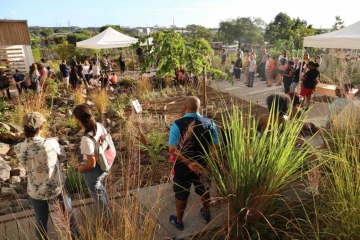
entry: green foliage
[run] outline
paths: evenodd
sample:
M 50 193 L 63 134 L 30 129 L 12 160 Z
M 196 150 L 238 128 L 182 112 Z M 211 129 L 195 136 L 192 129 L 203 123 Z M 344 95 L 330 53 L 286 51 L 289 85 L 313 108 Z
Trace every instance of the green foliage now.
M 149 67 L 155 62 L 157 58 L 161 58 L 160 59 L 158 66 L 157 76 L 162 77 L 175 77 L 175 69 L 185 66 L 186 49 L 184 40 L 179 33 L 173 32 L 166 32 L 159 31 L 152 34 L 153 40 L 153 44 L 157 47 L 154 47 L 153 52 L 146 57 L 145 62 L 141 66 L 141 73 L 143 74 L 147 72 Z
M 40 50 L 37 48 L 33 49 L 32 48 L 33 59 L 34 57 L 34 62 L 40 62 L 41 58 Z
M 56 46 L 55 51 L 60 58 L 61 59 L 66 59 L 70 58 L 70 56 L 74 54 L 76 50 L 76 49 L 75 45 L 71 44 L 67 44 L 69 43 L 66 41 L 65 42 Z
M 78 128 L 78 126 L 73 117 L 69 117 L 67 118 L 66 118 L 64 122 L 65 122 L 65 126 L 68 128 L 73 129 L 71 130 Z
M 211 31 L 203 26 L 194 24 L 192 24 L 186 26 L 186 30 L 190 32 L 183 34 L 185 35 L 184 37 L 187 41 L 191 41 L 202 38 L 208 41 L 210 41 L 213 39 L 213 35 Z
M 149 155 L 153 161 L 162 161 L 166 160 L 165 157 L 160 155 L 161 151 L 167 148 L 166 140 L 167 134 L 166 132 L 162 132 L 157 129 L 153 128 L 152 129 L 145 137 L 148 144 L 147 145 L 141 144 L 142 148 L 149 153 Z
M 82 195 L 82 198 L 87 198 L 91 197 L 85 181 L 83 176 L 79 173 L 77 168 L 70 166 L 67 170 L 67 181 L 70 193 L 78 193 Z
M 335 20 L 336 20 L 333 26 L 332 27 L 332 31 L 334 31 L 344 28 L 344 22 L 340 16 L 335 16 Z
M 40 32 L 39 32 L 41 36 L 46 37 L 46 38 L 52 35 L 54 31 L 53 30 L 52 28 L 42 28 L 44 29 L 40 30 Z
M 257 129 L 256 122 L 251 118 L 252 112 L 243 113 L 235 106 L 227 112 L 223 113 L 223 136 L 222 140 L 224 144 L 214 158 L 210 156 L 207 159 L 211 173 L 213 185 L 217 194 L 229 204 L 229 215 L 231 239 L 247 239 L 251 235 L 258 235 L 255 239 L 281 239 L 286 236 L 291 240 L 302 234 L 297 222 L 292 220 L 301 218 L 303 216 L 293 209 L 301 204 L 301 200 L 293 192 L 303 176 L 303 165 L 308 159 L 311 148 L 297 148 L 298 136 L 303 125 L 302 120 L 294 120 L 289 124 L 279 126 L 278 113 L 270 112 L 270 120 L 264 133 L 260 138 Z
M 90 34 L 82 33 L 74 33 L 72 34 L 68 34 L 66 40 L 67 38 L 67 40 L 69 44 L 74 44 L 75 46 L 76 42 L 77 42 L 85 40 L 90 38 L 91 36 Z
M 261 43 L 263 40 L 263 36 L 261 27 L 265 26 L 264 25 L 264 21 L 258 18 L 252 18 L 247 17 L 243 18 L 239 18 L 226 21 L 221 21 L 219 25 L 219 33 L 217 39 L 222 41 L 228 44 L 232 44 L 235 40 L 239 41 L 239 45 L 242 47 L 246 45 Z
M 109 27 L 110 27 L 117 31 L 121 33 L 123 33 L 123 30 L 122 30 L 120 25 L 105 25 L 101 27 L 99 31 L 100 33 L 107 29 Z
M 301 49 L 303 45 L 303 38 L 307 36 L 315 35 L 316 31 L 311 25 L 307 25 L 307 22 L 298 18 L 292 19 L 285 13 L 280 12 L 275 18 L 275 19 L 268 24 L 266 28 L 265 39 L 272 44 L 281 45 L 280 49 L 281 48 L 286 50 L 297 49 Z

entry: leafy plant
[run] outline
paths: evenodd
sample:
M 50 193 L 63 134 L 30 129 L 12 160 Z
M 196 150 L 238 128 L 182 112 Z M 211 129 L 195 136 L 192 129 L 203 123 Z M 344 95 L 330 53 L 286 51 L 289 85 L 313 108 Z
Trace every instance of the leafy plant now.
M 149 155 L 153 161 L 162 161 L 166 160 L 165 157 L 160 155 L 161 151 L 165 149 L 166 149 L 166 138 L 167 134 L 166 132 L 162 132 L 157 129 L 152 128 L 152 130 L 148 133 L 145 136 L 147 144 L 141 144 L 142 149 L 143 149 L 149 153 Z
M 65 121 L 65 125 L 67 128 L 76 129 L 78 127 L 77 123 L 76 123 L 74 118 L 73 117 L 69 117 L 68 118 L 67 117 Z
M 5 117 L 4 113 L 9 110 L 9 106 L 7 100 L 6 102 L 4 98 L 0 98 L 0 121 L 3 122 L 6 120 Z

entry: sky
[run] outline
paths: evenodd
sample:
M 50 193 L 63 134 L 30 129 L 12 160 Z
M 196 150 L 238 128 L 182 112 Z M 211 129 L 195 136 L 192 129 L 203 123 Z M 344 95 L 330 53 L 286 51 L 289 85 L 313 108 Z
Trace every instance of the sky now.
M 34 1 L 26 0 L 0 0 L 0 19 L 23 20 L 28 20 L 28 26 L 43 26 L 47 27 L 62 26 L 68 26 L 68 20 L 72 26 L 87 27 L 100 27 L 107 24 L 135 27 L 143 26 L 147 26 L 151 27 L 155 25 L 170 27 L 174 21 L 175 25 L 179 27 L 184 27 L 189 24 L 195 24 L 202 25 L 206 27 L 218 27 L 220 21 L 227 20 L 239 17 L 260 17 L 267 23 L 273 20 L 280 11 L 286 13 L 293 18 L 300 17 L 317 28 L 329 28 L 334 24 L 336 15 L 339 15 L 344 21 L 346 26 L 350 25 L 360 20 L 358 13 L 358 7 L 354 6 L 355 0 L 344 0 L 332 3 L 327 0 L 300 1 L 260 0 L 142 0 L 59 0 L 55 1 L 49 0 L 38 0 Z

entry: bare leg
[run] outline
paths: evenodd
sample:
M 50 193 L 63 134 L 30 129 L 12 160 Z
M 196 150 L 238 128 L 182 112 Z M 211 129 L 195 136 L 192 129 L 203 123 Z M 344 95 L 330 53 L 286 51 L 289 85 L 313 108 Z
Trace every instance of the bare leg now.
M 188 200 L 184 201 L 176 200 L 176 205 L 177 217 L 176 219 L 177 223 L 182 223 L 185 209 L 186 209 L 187 201 Z

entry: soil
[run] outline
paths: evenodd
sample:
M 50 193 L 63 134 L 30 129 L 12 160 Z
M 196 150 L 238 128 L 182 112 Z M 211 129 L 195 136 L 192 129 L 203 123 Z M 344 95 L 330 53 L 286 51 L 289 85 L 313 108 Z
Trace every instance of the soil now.
M 141 187 L 160 184 L 168 181 L 171 173 L 172 165 L 169 160 L 169 154 L 167 150 L 167 144 L 168 134 L 172 122 L 184 115 L 184 102 L 186 98 L 194 92 L 188 91 L 182 88 L 177 91 L 155 99 L 150 101 L 141 101 L 143 112 L 137 115 L 131 107 L 125 107 L 124 112 L 124 118 L 128 120 L 127 122 L 107 113 L 105 118 L 109 118 L 115 124 L 112 129 L 112 134 L 118 153 L 116 161 L 107 180 L 108 185 L 115 186 L 117 190 L 121 191 L 127 188 Z M 258 117 L 268 111 L 264 108 L 256 105 L 252 105 L 248 102 L 244 100 L 235 98 L 226 93 L 222 93 L 207 86 L 207 100 L 209 108 L 207 116 L 213 119 L 220 129 L 221 125 L 221 109 L 229 109 L 234 105 L 241 109 L 244 113 L 248 113 L 250 106 L 253 117 Z M 137 132 L 137 126 L 141 129 L 145 136 L 152 131 L 158 133 L 164 133 L 163 148 L 159 155 L 162 160 L 155 160 L 151 158 L 148 152 L 137 146 L 133 139 L 139 136 Z M 18 194 L 18 196 L 4 195 L 0 197 L 0 201 L 12 201 L 18 198 L 26 199 L 26 183 L 22 181 L 23 192 Z M 67 137 L 70 143 L 76 143 L 77 139 L 75 136 L 80 129 L 76 128 L 67 133 Z M 64 127 L 60 124 L 60 129 L 53 126 L 48 130 L 52 132 L 48 135 L 58 136 Z M 75 146 L 67 154 L 71 152 L 78 156 L 78 150 Z M 72 198 L 78 199 L 80 195 L 76 194 Z M 159 115 L 163 117 L 164 121 L 159 121 Z M 198 95 L 198 97 L 203 101 L 203 95 Z M 78 160 L 82 160 L 80 156 Z M 139 183 L 137 179 L 141 179 Z

